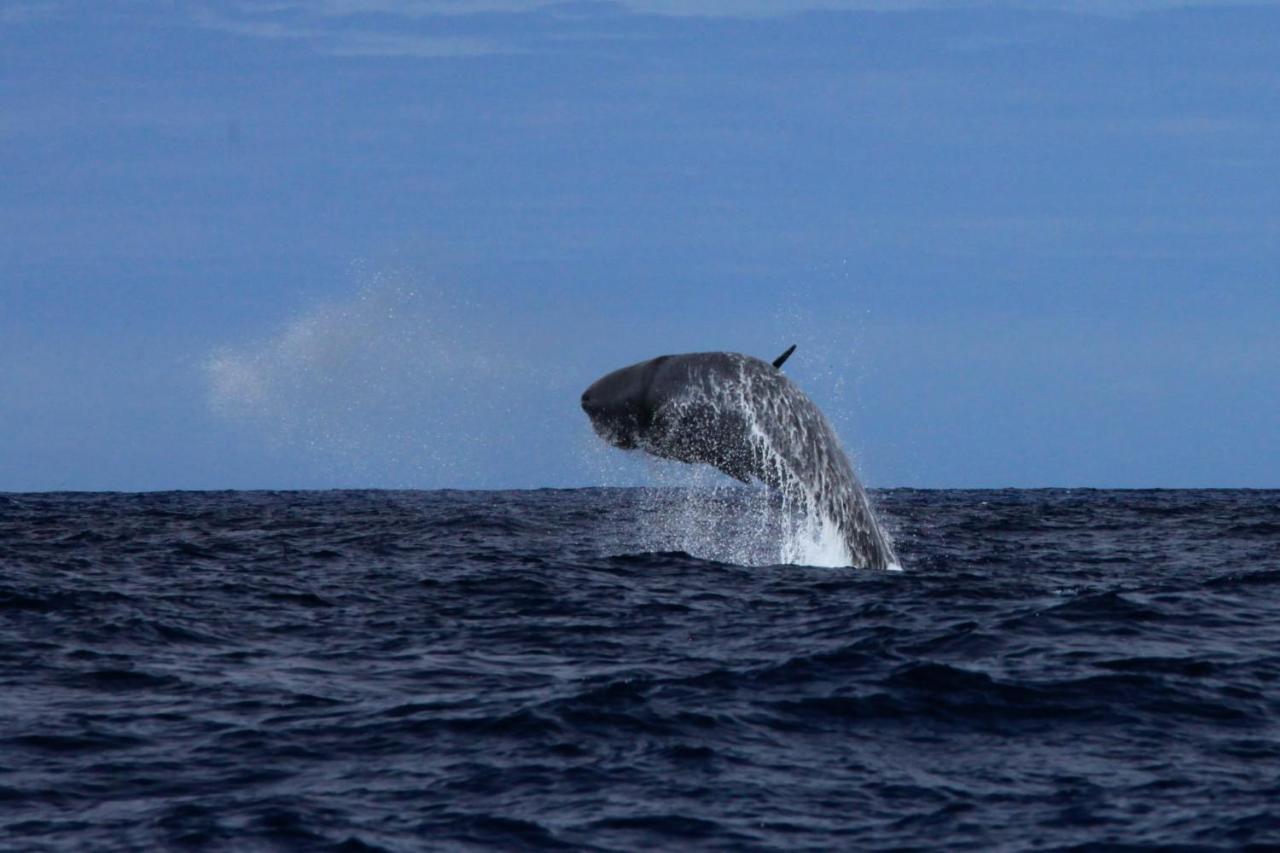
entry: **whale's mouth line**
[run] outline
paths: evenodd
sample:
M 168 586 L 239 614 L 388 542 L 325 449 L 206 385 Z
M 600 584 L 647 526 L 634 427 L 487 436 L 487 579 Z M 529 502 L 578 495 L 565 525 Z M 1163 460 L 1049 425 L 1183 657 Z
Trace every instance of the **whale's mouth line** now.
M 611 446 L 620 449 L 629 450 L 638 449 L 638 442 L 624 430 L 618 429 L 598 419 L 588 412 L 592 427 L 597 436 Z

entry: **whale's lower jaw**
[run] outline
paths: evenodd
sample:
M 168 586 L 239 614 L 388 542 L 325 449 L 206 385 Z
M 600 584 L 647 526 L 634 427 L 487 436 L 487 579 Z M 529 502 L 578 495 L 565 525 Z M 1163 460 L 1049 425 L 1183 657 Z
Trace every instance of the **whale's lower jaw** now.
M 634 430 L 627 430 L 619 427 L 605 419 L 588 412 L 588 416 L 593 430 L 599 438 L 611 446 L 619 449 L 628 450 L 636 449 L 640 446 Z
M 604 429 L 596 428 L 597 435 L 609 445 L 618 449 L 627 450 L 634 450 L 639 446 L 634 439 L 622 433 Z

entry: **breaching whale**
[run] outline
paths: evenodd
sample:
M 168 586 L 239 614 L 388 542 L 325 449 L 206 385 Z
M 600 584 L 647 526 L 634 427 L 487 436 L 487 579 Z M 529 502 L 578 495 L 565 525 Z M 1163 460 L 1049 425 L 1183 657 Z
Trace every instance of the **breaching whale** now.
M 593 383 L 582 395 L 581 404 L 598 435 L 617 448 L 641 450 L 655 456 L 690 463 L 705 463 L 746 484 L 755 479 L 784 494 L 798 510 L 836 527 L 854 565 L 884 569 L 897 563 L 889 536 L 878 524 L 869 501 L 831 427 L 816 405 L 779 370 L 796 348 L 792 346 L 772 363 L 749 356 L 725 351 L 661 356 L 611 372 Z

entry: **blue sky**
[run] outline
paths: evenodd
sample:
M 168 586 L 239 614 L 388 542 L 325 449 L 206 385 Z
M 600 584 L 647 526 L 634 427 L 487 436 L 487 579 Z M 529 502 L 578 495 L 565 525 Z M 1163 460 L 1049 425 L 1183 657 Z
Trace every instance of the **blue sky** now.
M 707 2 L 545 3 L 534 0 L 298 0 L 294 2 L 200 4 L 11 2 L 0 5 L 0 490 L 393 486 L 518 487 L 584 485 L 639 476 L 594 445 L 576 397 L 601 372 L 661 353 L 729 348 L 768 357 L 799 343 L 787 371 L 825 408 L 871 486 L 1280 486 L 1280 5 L 1179 2 Z

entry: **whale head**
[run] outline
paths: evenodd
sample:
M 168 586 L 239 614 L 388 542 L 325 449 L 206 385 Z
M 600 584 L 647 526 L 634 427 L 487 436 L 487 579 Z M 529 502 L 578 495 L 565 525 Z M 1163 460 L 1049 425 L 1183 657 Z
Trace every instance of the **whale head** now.
M 652 397 L 653 376 L 665 356 L 616 370 L 602 377 L 588 387 L 581 396 L 581 407 L 588 416 L 596 433 L 608 443 L 622 449 L 635 449 L 641 445 L 654 420 L 655 402 Z

